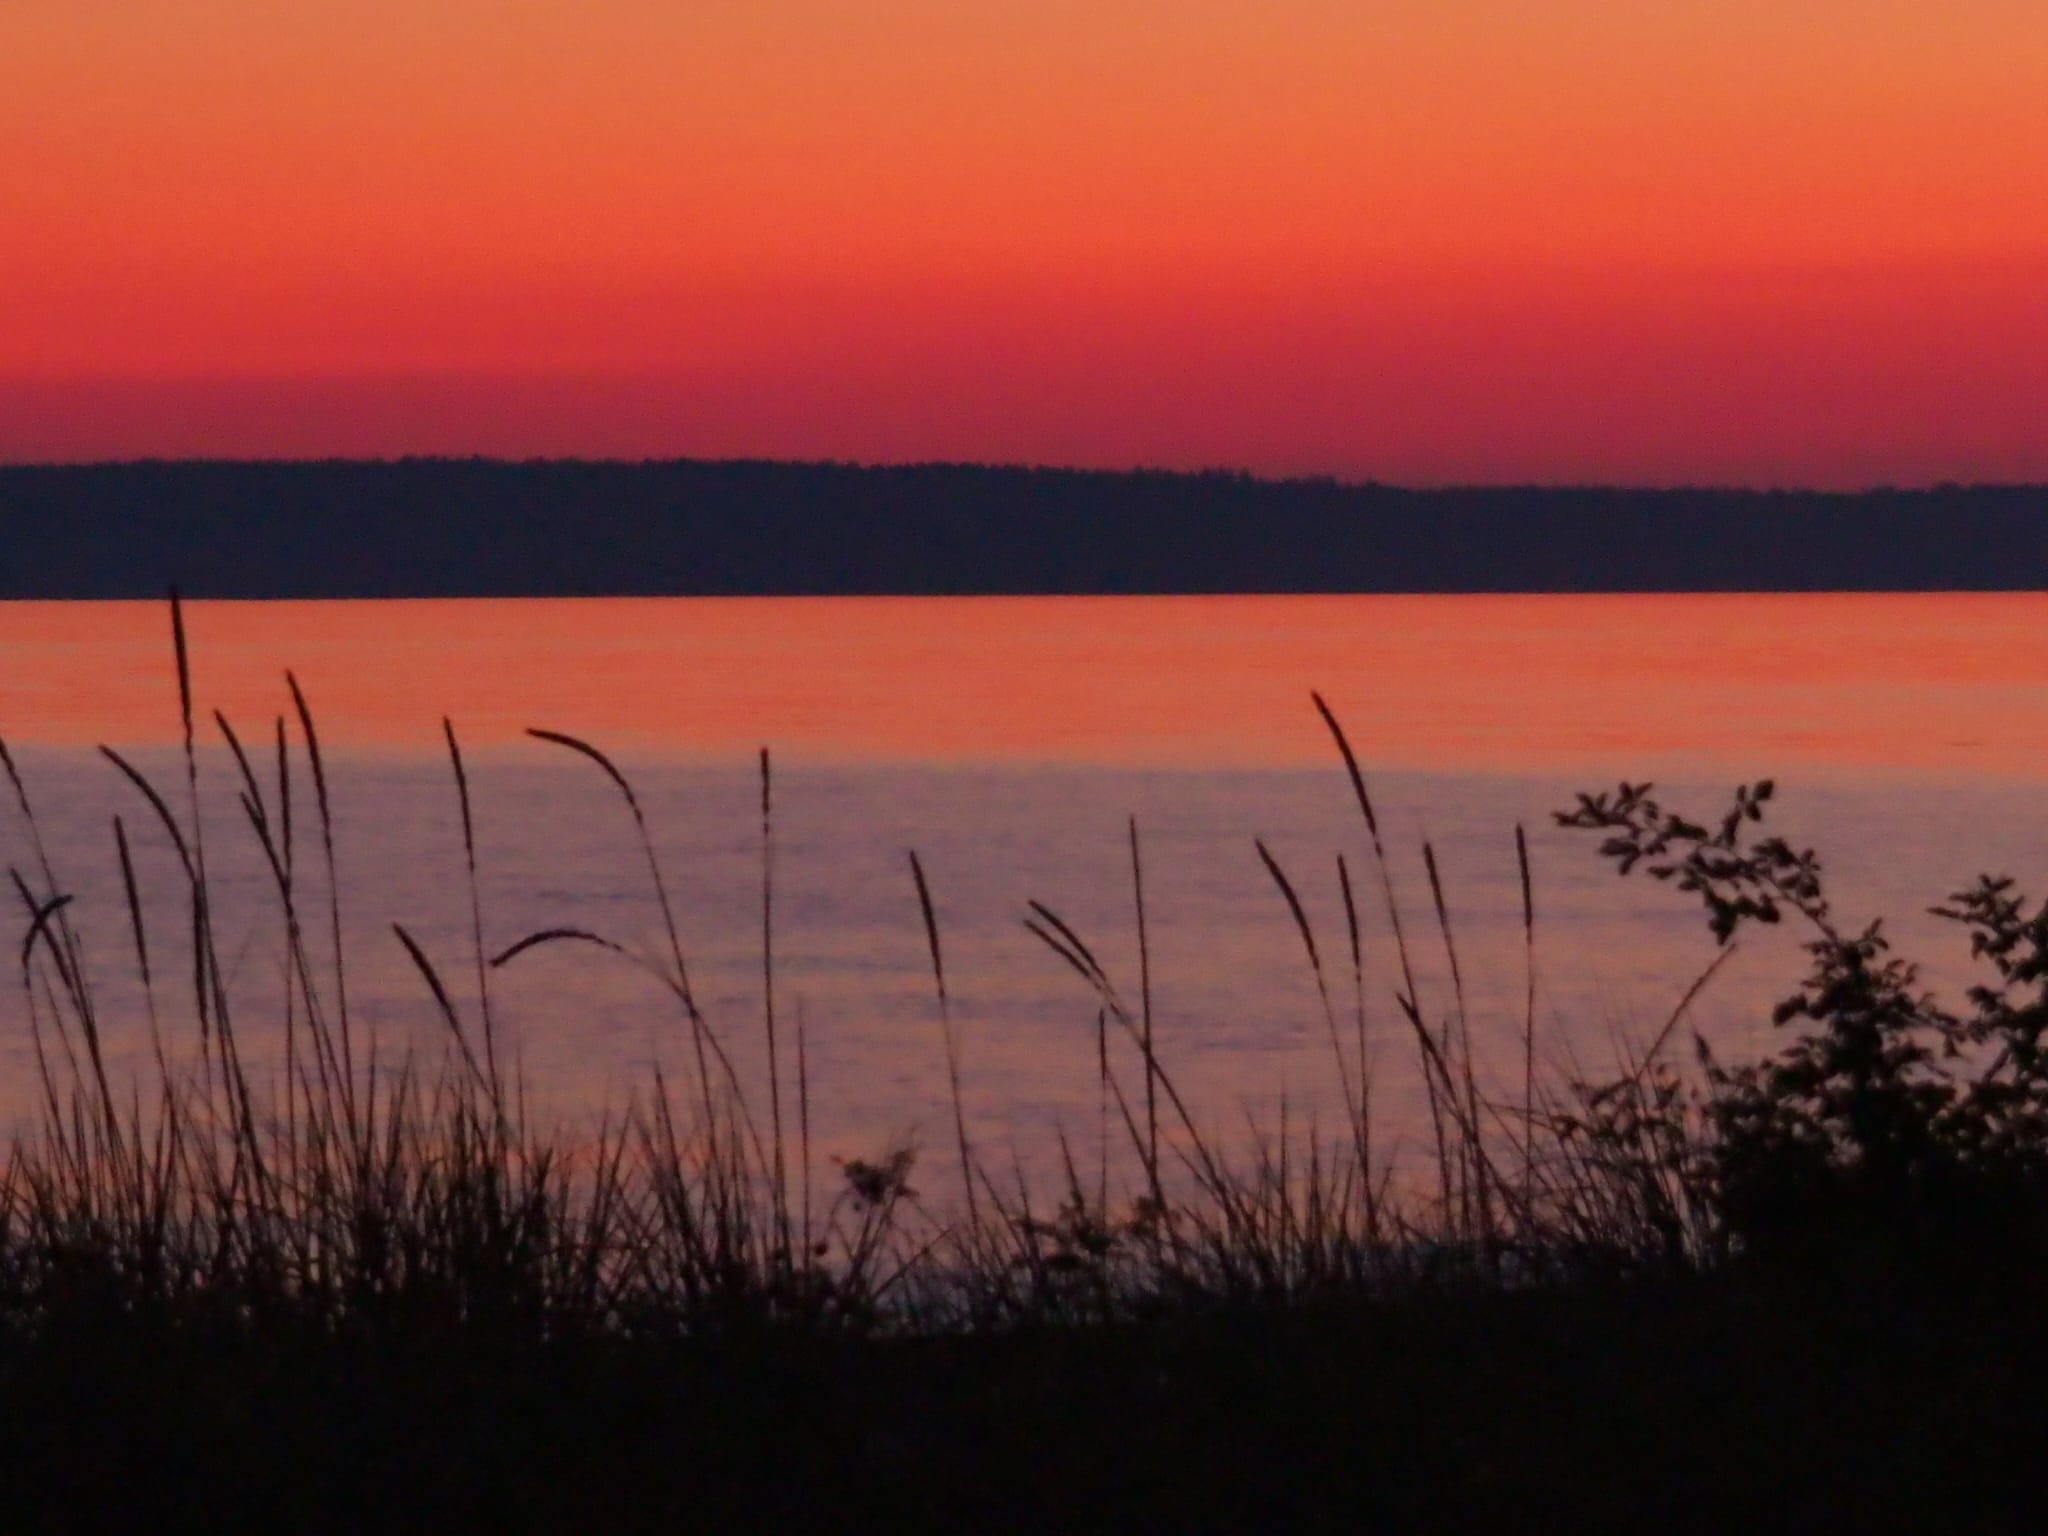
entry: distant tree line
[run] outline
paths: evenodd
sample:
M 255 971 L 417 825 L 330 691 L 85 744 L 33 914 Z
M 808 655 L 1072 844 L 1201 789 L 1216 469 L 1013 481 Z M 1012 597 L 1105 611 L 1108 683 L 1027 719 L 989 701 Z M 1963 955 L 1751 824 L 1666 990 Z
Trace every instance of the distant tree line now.
M 613 462 L 410 459 L 391 462 L 178 462 L 0 468 L 0 598 L 149 598 L 176 582 L 191 596 L 273 597 L 553 595 L 1942 590 L 2030 590 L 2048 587 L 2048 487 L 1957 486 L 1858 493 L 1509 487 L 1420 490 L 1318 479 L 1266 481 L 1238 473 L 1103 472 L 939 464 L 899 467 L 753 462 Z

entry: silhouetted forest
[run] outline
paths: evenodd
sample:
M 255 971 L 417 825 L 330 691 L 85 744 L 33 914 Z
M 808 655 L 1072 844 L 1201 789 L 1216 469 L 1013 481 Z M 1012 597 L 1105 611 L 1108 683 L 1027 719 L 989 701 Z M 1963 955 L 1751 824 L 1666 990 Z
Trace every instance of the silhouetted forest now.
M 1231 473 L 1099 472 L 950 465 L 868 468 L 834 463 L 408 460 L 300 463 L 162 462 L 70 467 L 0 467 L 0 598 L 148 598 L 175 582 L 195 597 L 569 595 L 1812 590 L 2007 590 L 2048 588 L 2048 487 L 1960 487 L 1860 493 L 1524 488 L 1417 490 L 1316 480 L 1269 481 Z

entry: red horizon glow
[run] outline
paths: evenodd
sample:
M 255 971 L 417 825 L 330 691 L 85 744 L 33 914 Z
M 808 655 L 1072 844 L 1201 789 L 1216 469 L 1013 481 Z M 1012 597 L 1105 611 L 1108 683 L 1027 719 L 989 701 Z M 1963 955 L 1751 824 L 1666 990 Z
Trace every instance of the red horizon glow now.
M 1391 480 L 1861 485 L 2048 478 L 2048 154 L 2048 53 L 2022 0 L 1613 3 L 1389 0 L 1388 5 L 892 0 L 870 8 L 775 0 L 748 6 L 307 0 L 284 11 L 246 0 L 15 0 L 0 19 L 0 249 L 0 460 L 450 454 L 818 458 L 1234 467 Z

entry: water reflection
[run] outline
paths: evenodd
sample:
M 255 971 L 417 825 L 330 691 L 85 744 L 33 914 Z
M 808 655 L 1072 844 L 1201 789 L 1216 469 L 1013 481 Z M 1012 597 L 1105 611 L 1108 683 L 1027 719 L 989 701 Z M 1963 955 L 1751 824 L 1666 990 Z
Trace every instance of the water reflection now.
M 943 1057 L 905 849 L 918 848 L 932 877 L 962 1031 L 968 1103 L 984 1145 L 1044 1163 L 1057 1128 L 1092 1136 L 1097 1114 L 1091 998 L 1021 927 L 1027 899 L 1050 901 L 1133 988 L 1137 955 L 1124 818 L 1141 820 L 1161 1048 L 1198 1112 L 1228 1126 L 1286 1096 L 1296 1116 L 1340 1120 L 1320 1008 L 1288 914 L 1253 849 L 1265 837 L 1334 954 L 1343 946 L 1334 856 L 1371 857 L 1344 779 L 1305 695 L 1319 685 L 1346 718 L 1373 774 L 1427 1007 L 1449 1006 L 1419 852 L 1437 848 L 1473 1005 L 1474 1041 L 1507 1082 L 1518 1071 L 1523 965 L 1513 827 L 1529 827 L 1538 880 L 1539 1054 L 1559 1069 L 1604 1066 L 1616 1031 L 1653 1032 L 1711 952 L 1696 915 L 1668 892 L 1616 882 L 1579 838 L 1547 824 L 1576 786 L 1674 772 L 1703 807 L 1739 772 L 1778 772 L 1789 831 L 1829 853 L 1844 912 L 1886 913 L 1957 975 L 1957 946 L 1921 909 L 1980 869 L 2048 869 L 2048 822 L 2033 803 L 2048 713 L 2039 598 L 1929 598 L 1330 599 L 196 605 L 189 611 L 201 697 L 258 730 L 284 701 L 279 673 L 294 665 L 313 699 L 335 762 L 352 993 L 367 1024 L 432 1039 L 425 997 L 388 924 L 403 921 L 455 977 L 471 956 L 457 819 L 438 736 L 447 710 L 472 744 L 489 944 L 562 922 L 651 946 L 660 927 L 621 809 L 596 772 L 518 733 L 543 722 L 616 745 L 643 788 L 706 1009 L 745 1072 L 760 1077 L 760 826 L 751 748 L 777 745 L 778 1000 L 806 1019 L 820 1149 L 858 1153 L 905 1132 L 936 1148 L 945 1133 Z M 0 607 L 0 726 L 20 756 L 112 1018 L 138 1016 L 108 816 L 127 814 L 160 944 L 175 944 L 178 898 L 170 855 L 126 785 L 81 742 L 135 741 L 159 765 L 176 723 L 163 610 L 146 605 Z M 537 952 L 503 974 L 496 1001 L 542 1107 L 571 1117 L 623 1101 L 653 1058 L 678 1059 L 681 1020 L 646 980 L 590 951 Z M 282 990 L 283 940 L 222 753 L 209 753 L 205 789 L 232 976 L 254 1061 Z M 1419 1145 L 1418 1077 L 1391 1002 L 1396 964 L 1378 901 L 1366 903 L 1366 990 L 1385 1133 Z M 1745 951 L 1700 1002 L 1698 1024 L 1736 1051 L 1764 1043 L 1763 1008 L 1795 964 L 1789 938 Z M 31 1051 L 17 990 L 0 1007 L 0 1111 L 31 1108 Z M 0 817 L 0 856 L 30 857 L 13 808 Z M 139 1065 L 139 1030 L 115 1026 L 116 1061 Z

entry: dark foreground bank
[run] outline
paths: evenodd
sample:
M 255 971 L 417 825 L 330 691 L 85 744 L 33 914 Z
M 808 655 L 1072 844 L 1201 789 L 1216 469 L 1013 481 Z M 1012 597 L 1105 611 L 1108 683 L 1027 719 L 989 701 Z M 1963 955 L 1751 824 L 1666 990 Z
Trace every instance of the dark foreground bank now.
M 291 598 L 621 595 L 2040 590 L 2048 585 L 2048 490 L 2038 487 L 1958 487 L 1856 494 L 1591 488 L 1408 489 L 1318 481 L 1262 481 L 1241 474 L 1109 473 L 960 465 L 891 467 L 733 462 L 590 463 L 409 460 L 392 463 L 146 463 L 74 467 L 0 466 L 0 598 L 151 599 L 174 583 L 196 598 Z
M 1146 1326 L 907 1341 L 788 1339 L 726 1345 L 505 1345 L 457 1329 L 382 1343 L 292 1339 L 257 1327 L 180 1330 L 136 1318 L 61 1329 L 0 1365 L 0 1478 L 8 1530 L 260 1528 L 300 1530 L 1453 1531 L 2025 1531 L 2048 1519 L 2038 1460 L 2048 1358 L 2036 1288 L 1788 1290 L 1693 1282 L 1518 1296 L 1425 1296 L 1403 1303 L 1220 1313 Z

